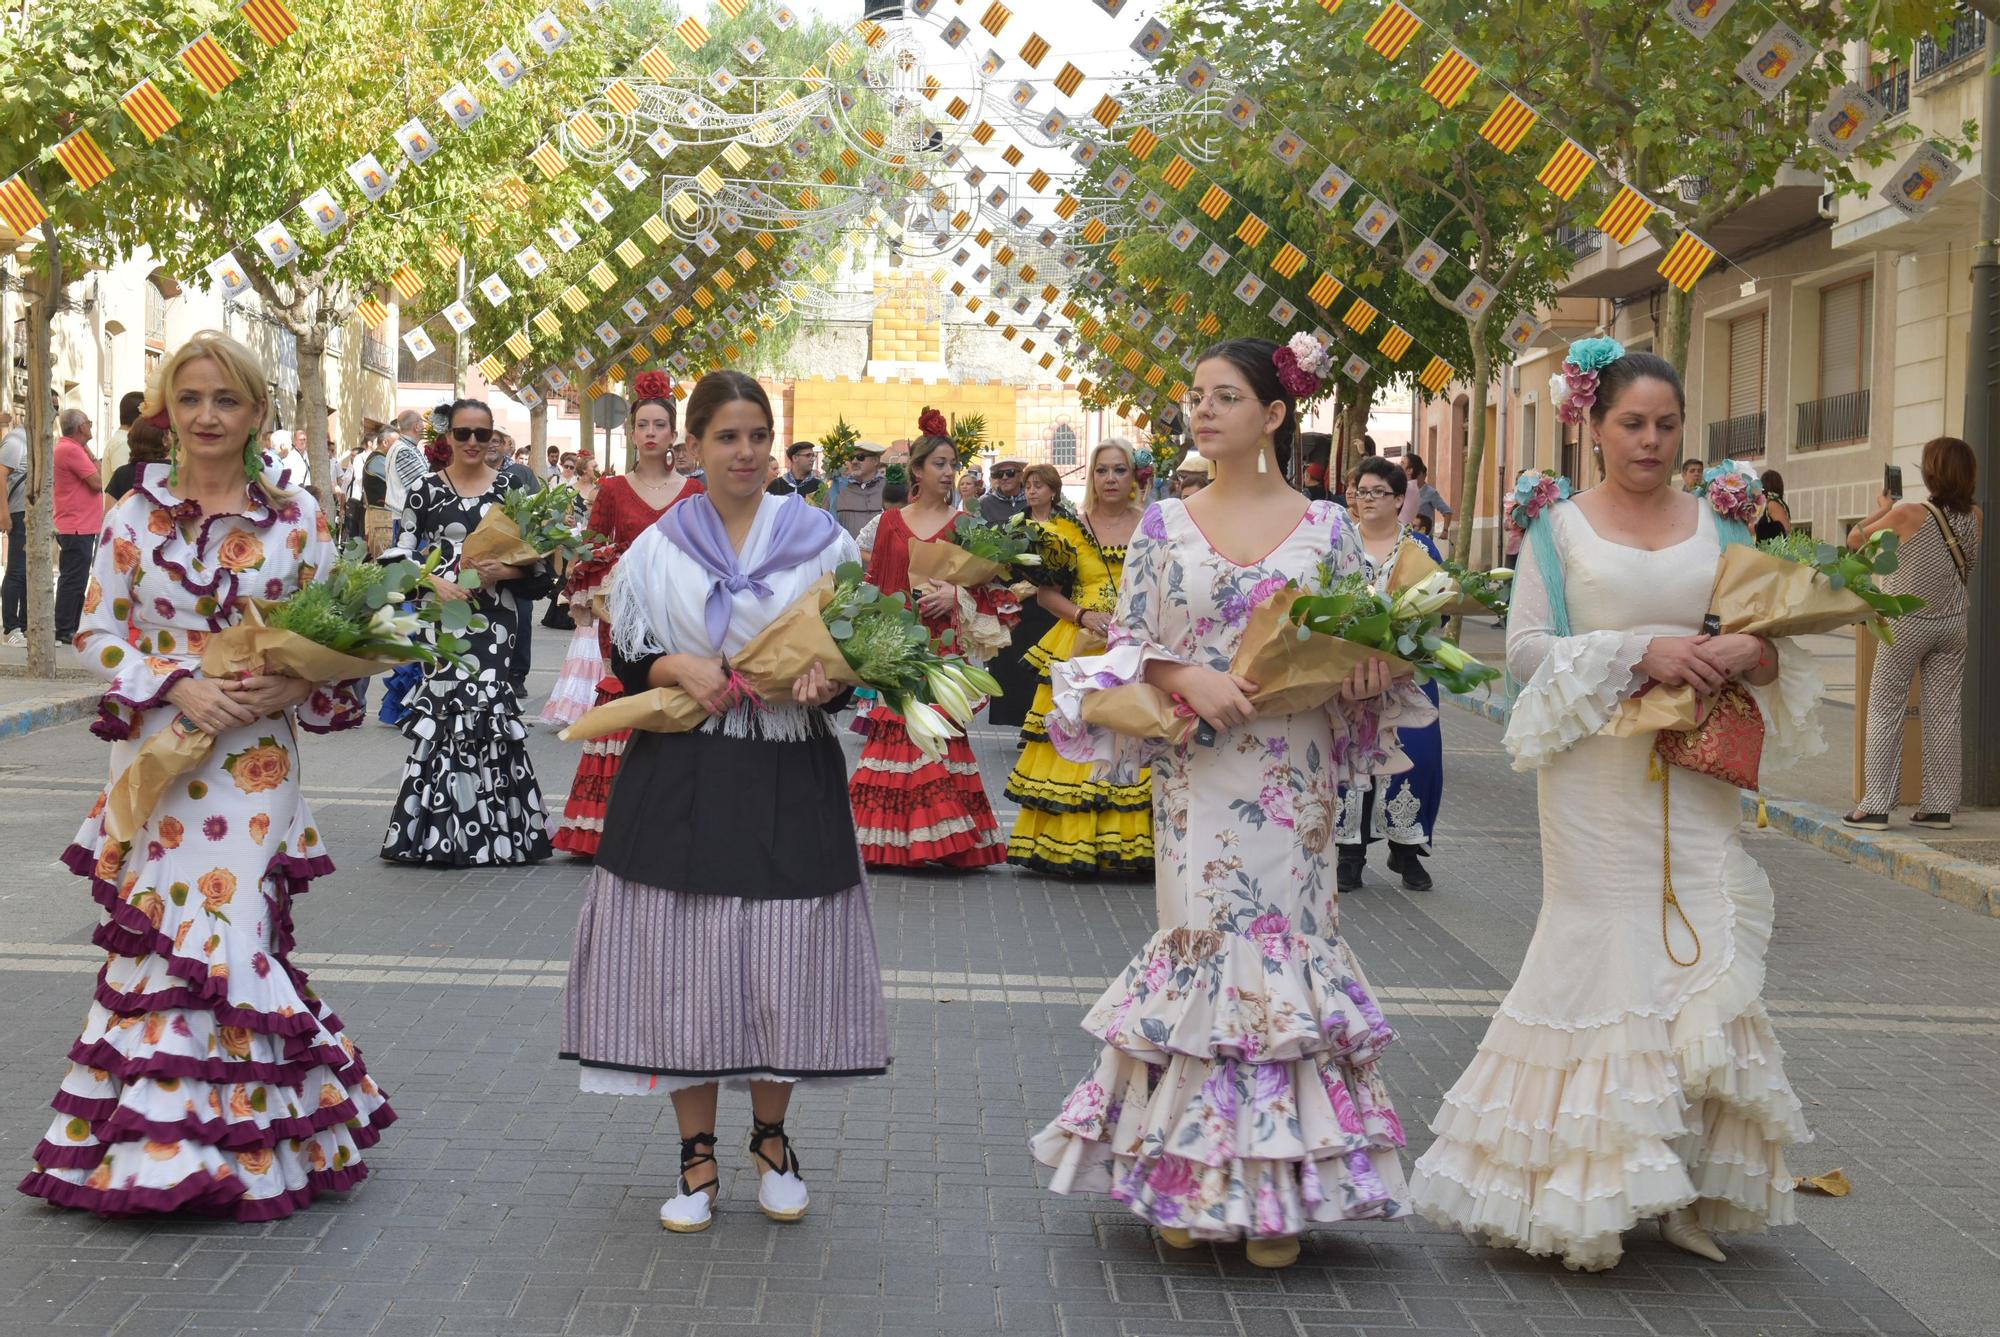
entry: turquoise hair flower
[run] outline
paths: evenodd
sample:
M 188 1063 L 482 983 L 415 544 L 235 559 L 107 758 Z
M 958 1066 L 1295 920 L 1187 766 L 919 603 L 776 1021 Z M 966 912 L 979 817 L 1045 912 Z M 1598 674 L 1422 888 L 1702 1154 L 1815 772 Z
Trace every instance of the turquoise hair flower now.
M 1607 337 L 1590 337 L 1575 341 L 1568 350 L 1567 361 L 1581 371 L 1596 372 L 1623 357 L 1626 351 L 1623 345 L 1616 339 Z

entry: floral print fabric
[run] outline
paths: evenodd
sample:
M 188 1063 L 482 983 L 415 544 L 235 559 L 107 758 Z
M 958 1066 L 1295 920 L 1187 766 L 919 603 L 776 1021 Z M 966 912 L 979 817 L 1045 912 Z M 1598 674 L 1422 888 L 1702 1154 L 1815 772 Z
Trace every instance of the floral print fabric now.
M 292 900 L 332 867 L 300 789 L 297 727 L 321 731 L 357 724 L 362 710 L 351 684 L 317 689 L 302 707 L 223 733 L 202 767 L 178 781 L 130 843 L 106 835 L 101 794 L 63 858 L 89 885 L 105 916 L 91 939 L 108 954 L 81 1034 L 53 1103 L 56 1114 L 20 1189 L 59 1205 L 112 1213 L 198 1210 L 258 1221 L 288 1215 L 322 1191 L 349 1188 L 367 1173 L 359 1155 L 395 1117 L 341 1025 L 293 963 Z M 177 715 L 163 696 L 181 678 L 196 674 L 208 636 L 236 621 L 239 595 L 279 599 L 315 577 L 334 557 L 331 536 L 311 497 L 301 494 L 273 505 L 253 494 L 242 512 L 207 516 L 163 487 L 164 466 L 152 466 L 107 518 L 76 644 L 85 662 L 110 681 L 95 730 L 114 741 L 113 775 Z
M 1315 1222 L 1403 1216 L 1402 1131 L 1375 1065 L 1395 1036 L 1339 932 L 1332 836 L 1339 784 L 1365 785 L 1405 764 L 1395 745 L 1394 725 L 1428 721 L 1428 703 L 1411 687 L 1367 705 L 1254 720 L 1206 745 L 1140 749 L 1133 740 L 1103 738 L 1082 723 L 1076 706 L 1087 692 L 1138 680 L 1152 658 L 1226 669 L 1253 609 L 1291 581 L 1308 579 L 1324 558 L 1342 572 L 1361 567 L 1360 542 L 1337 506 L 1313 502 L 1295 530 L 1259 561 L 1241 566 L 1213 549 L 1179 501 L 1150 507 L 1130 548 L 1108 653 L 1057 666 L 1051 733 L 1066 754 L 1110 772 L 1152 761 L 1160 928 L 1084 1018 L 1084 1027 L 1104 1043 L 1093 1071 L 1031 1144 L 1037 1158 L 1054 1169 L 1054 1190 L 1110 1193 L 1146 1220 L 1215 1240 L 1296 1235 Z

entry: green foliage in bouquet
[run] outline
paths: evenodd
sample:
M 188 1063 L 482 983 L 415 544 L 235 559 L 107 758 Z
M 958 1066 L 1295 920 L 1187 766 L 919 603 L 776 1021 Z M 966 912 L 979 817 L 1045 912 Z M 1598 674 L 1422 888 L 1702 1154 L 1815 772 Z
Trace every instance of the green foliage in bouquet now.
M 1458 586 L 1462 594 L 1474 600 L 1503 620 L 1508 616 L 1510 604 L 1510 583 L 1514 573 L 1504 568 L 1493 571 L 1479 571 L 1471 570 L 1449 558 L 1440 558 L 1440 567 Z
M 819 439 L 824 469 L 829 477 L 836 476 L 854 458 L 861 438 L 858 429 L 848 424 L 842 416 L 829 431 Z
M 947 738 L 958 736 L 976 712 L 979 696 L 999 696 L 1000 684 L 982 669 L 963 660 L 940 654 L 913 606 L 905 595 L 888 595 L 867 581 L 861 564 L 849 562 L 836 568 L 834 592 L 821 613 L 828 630 L 852 671 L 902 717 L 913 742 L 928 755 L 935 756 Z
M 524 542 L 538 552 L 552 556 L 559 554 L 573 560 L 585 559 L 605 539 L 575 525 L 573 517 L 584 510 L 580 493 L 568 484 L 553 483 L 541 489 L 511 488 L 502 493 L 500 504 L 505 514 L 519 528 Z
M 265 623 L 339 652 L 364 658 L 432 663 L 439 660 L 457 664 L 472 648 L 461 633 L 485 630 L 487 620 L 474 612 L 470 601 L 449 602 L 424 598 L 438 554 L 422 564 L 407 559 L 385 563 L 368 560 L 364 544 L 354 543 L 342 551 L 327 576 L 260 610 Z M 418 635 L 427 626 L 434 630 L 428 642 Z
M 979 523 L 962 526 L 954 537 L 953 542 L 971 555 L 1008 567 L 1041 564 L 1033 537 L 1026 524 L 1024 515 L 1015 515 L 999 525 Z
M 1296 599 L 1290 614 L 1301 635 L 1320 634 L 1360 644 L 1413 664 L 1420 681 L 1434 680 L 1451 692 L 1465 693 L 1501 674 L 1465 653 L 1443 636 L 1446 611 L 1459 595 L 1445 571 L 1434 572 L 1417 585 L 1391 599 L 1375 591 L 1360 572 L 1335 577 L 1329 564 L 1321 563 L 1314 591 Z
M 1762 552 L 1813 568 L 1826 578 L 1834 589 L 1847 590 L 1861 598 L 1879 617 L 1868 625 L 1886 642 L 1892 639 L 1886 621 L 1920 609 L 1925 602 L 1916 595 L 1892 595 L 1877 588 L 1874 578 L 1893 573 L 1899 565 L 1899 537 L 1893 530 L 1883 529 L 1875 532 L 1859 550 L 1817 541 L 1810 535 L 1797 531 L 1762 541 L 1756 546 Z

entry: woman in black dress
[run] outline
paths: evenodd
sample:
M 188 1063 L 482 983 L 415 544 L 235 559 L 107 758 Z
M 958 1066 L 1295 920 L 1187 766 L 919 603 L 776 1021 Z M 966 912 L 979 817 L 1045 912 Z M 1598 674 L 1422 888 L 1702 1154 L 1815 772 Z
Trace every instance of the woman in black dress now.
M 528 863 L 551 855 L 541 796 L 526 748 L 526 732 L 508 674 L 519 602 L 549 593 L 552 582 L 545 563 L 522 567 L 481 560 L 475 589 L 460 583 L 459 547 L 506 491 L 508 479 L 486 461 L 494 419 L 481 402 L 461 399 L 450 406 L 447 463 L 409 488 L 402 526 L 405 544 L 420 558 L 437 549 L 443 554 L 434 581 L 439 598 L 472 601 L 486 625 L 470 634 L 463 667 L 441 662 L 431 667 L 406 700 L 409 712 L 397 726 L 414 742 L 383 845 L 382 857 L 391 861 L 455 867 Z
M 989 722 L 996 726 L 1019 728 L 1024 725 L 1041 678 L 1036 667 L 1026 662 L 1026 657 L 1054 625 L 1057 618 L 1034 598 L 1022 599 L 1020 619 L 1008 647 L 995 655 L 988 667 L 1002 686 L 1003 694 L 991 700 L 988 710 Z M 1026 469 L 1023 492 L 1028 504 L 1023 523 L 1045 523 L 1057 514 L 1075 515 L 1063 500 L 1060 474 L 1049 464 L 1033 464 Z M 1039 568 L 1029 568 L 1022 574 L 1039 584 L 1048 578 Z M 1025 746 L 1026 738 L 1016 745 Z

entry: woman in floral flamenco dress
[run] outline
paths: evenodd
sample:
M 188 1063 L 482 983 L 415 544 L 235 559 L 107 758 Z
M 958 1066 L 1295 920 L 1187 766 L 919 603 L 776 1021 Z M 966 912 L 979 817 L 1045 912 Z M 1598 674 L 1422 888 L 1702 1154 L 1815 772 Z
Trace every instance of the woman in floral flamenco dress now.
M 1435 713 L 1408 682 L 1392 685 L 1378 663 L 1357 671 L 1325 707 L 1283 717 L 1258 716 L 1229 666 L 1253 608 L 1330 561 L 1339 574 L 1363 569 L 1360 539 L 1337 504 L 1308 501 L 1283 481 L 1300 396 L 1317 392 L 1325 362 L 1321 351 L 1243 338 L 1212 347 L 1197 363 L 1186 407 L 1200 453 L 1216 465 L 1217 479 L 1190 501 L 1162 500 L 1148 509 L 1130 546 L 1107 653 L 1055 666 L 1050 734 L 1059 750 L 1121 782 L 1152 761 L 1159 928 L 1086 1016 L 1083 1027 L 1104 1042 L 1094 1069 L 1031 1144 L 1057 1191 L 1110 1193 L 1175 1245 L 1243 1239 L 1252 1264 L 1282 1268 L 1298 1258 L 1300 1235 L 1315 1223 L 1399 1217 L 1407 1212 L 1400 1151 L 1405 1139 L 1376 1066 L 1394 1037 L 1340 931 L 1332 836 L 1339 785 L 1365 785 L 1408 765 L 1394 745 L 1394 726 L 1425 724 Z M 1084 724 L 1080 709 L 1088 693 L 1143 681 L 1172 694 L 1217 734 L 1166 750 Z
M 596 624 L 601 654 L 610 663 L 612 627 L 595 613 L 597 596 L 608 592 L 610 579 L 622 554 L 676 502 L 706 490 L 702 480 L 688 478 L 675 469 L 673 452 L 677 413 L 671 378 L 656 370 L 639 373 L 633 386 L 639 397 L 632 408 L 629 428 L 637 457 L 628 473 L 604 478 L 590 507 L 587 530 L 604 538 L 592 555 L 572 566 L 566 590 L 571 616 L 579 628 Z M 583 858 L 594 857 L 602 837 L 605 812 L 619 764 L 631 736 L 627 730 L 585 742 L 554 845 L 557 850 Z M 597 687 L 596 704 L 601 705 L 624 694 L 617 676 L 608 673 Z
M 1770 880 L 1742 846 L 1738 785 L 1682 766 L 1660 767 L 1653 732 L 1621 737 L 1601 732 L 1627 699 L 1654 684 L 1687 685 L 1709 698 L 1736 683 L 1755 704 L 1767 771 L 1824 747 L 1814 713 L 1822 686 L 1811 655 L 1790 641 L 1701 634 L 1723 545 L 1750 541 L 1754 477 L 1727 469 L 1709 471 L 1706 498 L 1679 492 L 1671 478 L 1686 422 L 1681 378 L 1666 360 L 1597 337 L 1574 344 L 1553 389 L 1565 421 L 1586 422 L 1605 481 L 1569 502 L 1558 479 L 1523 479 L 1515 516 L 1528 533 L 1510 606 L 1507 664 L 1522 687 L 1504 740 L 1517 769 L 1538 774 L 1544 901 L 1518 978 L 1432 1125 L 1438 1137 L 1412 1175 L 1413 1204 L 1428 1218 L 1577 1269 L 1602 1270 L 1620 1261 L 1623 1231 L 1655 1217 L 1668 1244 L 1719 1263 L 1725 1258 L 1712 1233 L 1757 1231 L 1796 1219 L 1783 1149 L 1808 1135 L 1761 997 L 1775 908 Z
M 1003 862 L 1007 852 L 968 740 L 952 737 L 941 756 L 928 760 L 911 739 L 902 717 L 878 703 L 858 725 L 868 738 L 848 788 L 864 860 L 869 867 L 914 867 L 928 864 L 967 870 Z M 867 577 L 886 594 L 910 594 L 934 638 L 952 629 L 959 613 L 959 591 L 937 583 L 921 591 L 912 590 L 909 569 L 912 540 L 949 540 L 961 525 L 975 523 L 956 507 L 957 454 L 949 438 L 928 431 L 912 444 L 909 465 L 911 501 L 905 508 L 884 511 L 875 526 Z
M 1089 766 L 1063 758 L 1048 740 L 1045 718 L 1053 700 L 1047 678 L 1052 665 L 1070 659 L 1083 632 L 1102 638 L 1109 630 L 1129 544 L 1142 513 L 1132 452 L 1124 441 L 1102 442 L 1091 454 L 1089 494 L 1083 516 L 1055 514 L 1033 526 L 1040 558 L 1038 604 L 1056 617 L 1052 628 L 1024 655 L 1024 663 L 1041 678 L 1020 733 L 1024 747 L 1005 792 L 1022 806 L 1009 840 L 1009 862 L 1038 872 L 1081 878 L 1151 874 L 1153 867 L 1151 774 L 1143 770 L 1126 785 L 1114 785 L 1092 778 Z
M 361 723 L 360 699 L 350 686 L 263 675 L 221 682 L 203 677 L 198 663 L 209 636 L 238 620 L 238 597 L 285 598 L 334 560 L 329 527 L 311 497 L 270 481 L 258 442 L 266 375 L 249 351 L 223 335 L 203 332 L 163 362 L 148 396 L 148 411 L 172 421 L 173 463 L 145 465 L 133 490 L 107 515 L 76 644 L 84 662 L 110 682 L 93 731 L 114 742 L 112 773 L 122 772 L 145 741 L 175 726 L 214 736 L 210 758 L 172 786 L 129 843 L 106 834 L 102 794 L 64 857 L 105 912 L 92 941 L 107 953 L 83 1030 L 52 1104 L 57 1113 L 20 1188 L 55 1205 L 112 1214 L 195 1212 L 258 1222 L 287 1216 L 326 1191 L 348 1190 L 368 1173 L 360 1155 L 396 1117 L 338 1021 L 293 963 L 292 900 L 333 867 L 299 789 L 298 729 L 323 732 Z

